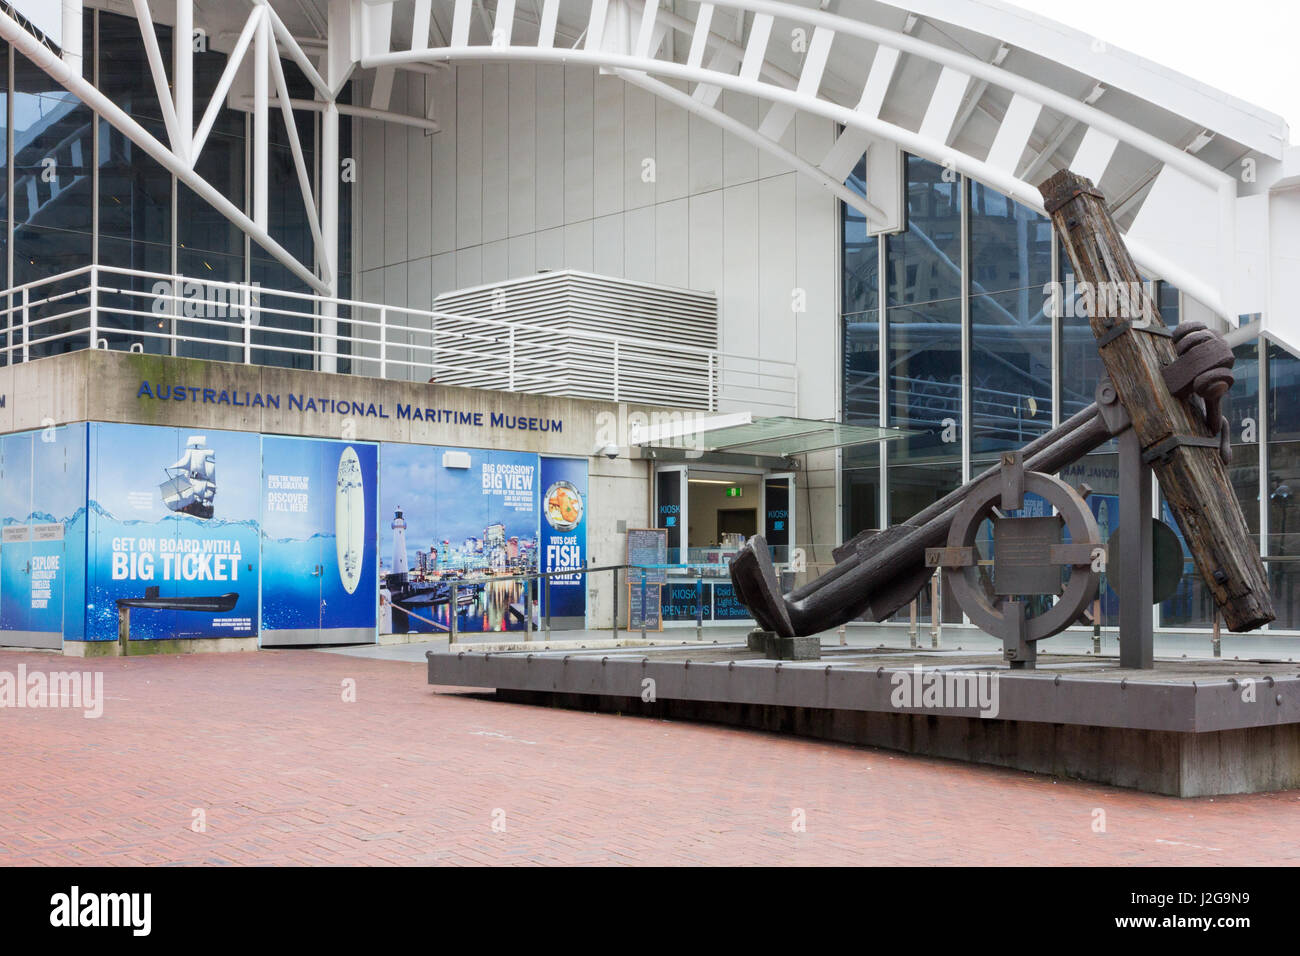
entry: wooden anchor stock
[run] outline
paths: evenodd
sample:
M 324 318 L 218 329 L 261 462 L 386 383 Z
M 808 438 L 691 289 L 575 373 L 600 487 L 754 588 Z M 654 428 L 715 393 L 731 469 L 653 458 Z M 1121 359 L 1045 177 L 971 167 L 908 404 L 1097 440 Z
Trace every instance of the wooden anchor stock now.
M 1176 359 L 1175 343 L 1142 286 L 1142 278 L 1116 226 L 1101 192 L 1087 179 L 1065 169 L 1051 177 L 1039 188 L 1075 271 L 1076 281 L 1089 283 L 1095 292 L 1089 318 L 1105 368 L 1168 502 L 1196 566 L 1233 632 L 1249 631 L 1275 619 L 1262 558 L 1251 537 L 1219 451 L 1224 436 L 1189 397 L 1174 397 L 1164 372 Z M 1216 416 L 1219 392 L 1204 400 Z

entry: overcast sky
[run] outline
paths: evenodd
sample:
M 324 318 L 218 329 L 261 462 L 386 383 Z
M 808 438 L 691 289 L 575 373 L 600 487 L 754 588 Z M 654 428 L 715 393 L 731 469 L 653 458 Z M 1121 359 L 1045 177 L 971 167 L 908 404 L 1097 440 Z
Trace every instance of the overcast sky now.
M 1293 143 L 1300 128 L 1300 4 L 1292 0 L 1239 0 L 1235 3 L 1201 0 L 1009 0 L 1015 5 L 1068 25 L 1281 115 L 1290 125 Z

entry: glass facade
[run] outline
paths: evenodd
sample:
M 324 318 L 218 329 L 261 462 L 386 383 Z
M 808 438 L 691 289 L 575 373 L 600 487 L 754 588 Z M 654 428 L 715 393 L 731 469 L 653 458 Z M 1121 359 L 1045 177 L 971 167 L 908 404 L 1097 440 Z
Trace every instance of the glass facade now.
M 0 264 L 7 289 L 93 264 L 197 280 L 259 283 L 266 290 L 309 292 L 305 284 L 137 146 L 19 54 L 0 43 L 0 73 L 6 109 L 0 111 L 0 123 L 12 119 L 0 160 L 6 167 L 0 205 Z M 242 332 L 194 320 L 239 318 L 238 303 L 190 282 L 175 290 L 184 302 L 152 297 L 173 293 L 168 282 L 152 277 L 114 275 L 110 285 L 125 292 L 104 292 L 100 339 L 115 350 L 136 346 L 149 353 L 171 353 L 173 342 L 155 336 L 175 330 L 183 338 L 174 345 L 176 355 L 242 361 Z M 83 74 L 159 141 L 167 143 L 167 134 L 137 20 L 89 8 L 83 22 Z M 302 262 L 313 262 L 314 247 L 283 121 L 275 108 L 271 120 L 269 233 Z M 239 208 L 251 212 L 248 166 L 251 115 L 223 106 L 198 159 L 195 171 Z M 253 336 L 254 363 L 311 368 L 312 358 L 294 351 L 310 344 L 305 336 L 316 324 L 300 302 L 267 293 L 259 297 Z M 226 54 L 204 48 L 194 50 L 195 116 L 205 110 L 227 62 Z M 87 305 L 84 293 L 28 309 L 28 324 L 39 323 L 40 335 L 56 334 L 75 320 L 61 315 Z M 340 184 L 340 298 L 351 294 L 351 189 Z M 318 113 L 296 111 L 297 130 L 313 185 L 318 182 Z M 311 99 L 314 92 L 295 63 L 282 62 L 291 96 Z M 32 346 L 30 358 L 86 346 L 80 336 Z M 171 27 L 155 25 L 160 52 L 170 71 L 173 39 Z M 67 290 L 42 285 L 40 297 L 85 287 L 84 275 L 66 281 Z M 350 155 L 350 122 L 340 123 L 340 156 Z M 16 315 L 4 328 L 3 344 L 21 341 L 10 329 L 20 321 Z M 5 298 L 16 309 L 22 300 L 16 292 Z M 300 314 L 276 315 L 273 308 Z
M 917 156 L 906 156 L 904 166 L 907 220 L 900 233 L 870 237 L 862 214 L 842 205 L 842 270 L 841 291 L 842 417 L 845 422 L 893 426 L 915 432 L 907 439 L 843 449 L 841 456 L 842 537 L 900 522 L 996 462 L 999 450 L 1018 448 L 1090 404 L 1104 370 L 1071 267 L 1048 219 L 991 189 Z M 1236 349 L 1235 384 L 1225 409 L 1232 430 L 1233 458 L 1228 473 L 1251 532 L 1260 538 L 1278 617 L 1272 629 L 1300 630 L 1300 504 L 1300 408 L 1300 359 L 1275 344 L 1248 343 Z M 1105 540 L 1119 523 L 1118 458 L 1112 441 L 1061 473 L 1074 486 L 1086 482 L 1094 491 L 1088 500 Z M 1176 594 L 1159 606 L 1157 621 L 1164 629 L 1211 628 L 1215 609 L 1212 600 L 1184 547 L 1183 575 Z M 1179 324 L 1181 297 L 1176 287 L 1153 281 L 1148 287 L 1167 326 Z M 1116 624 L 1118 601 L 1104 578 L 1099 602 L 1103 625 Z M 845 185 L 865 195 L 865 162 L 861 162 Z M 944 607 L 944 621 L 961 620 L 955 608 Z M 1161 516 L 1177 529 L 1162 499 Z

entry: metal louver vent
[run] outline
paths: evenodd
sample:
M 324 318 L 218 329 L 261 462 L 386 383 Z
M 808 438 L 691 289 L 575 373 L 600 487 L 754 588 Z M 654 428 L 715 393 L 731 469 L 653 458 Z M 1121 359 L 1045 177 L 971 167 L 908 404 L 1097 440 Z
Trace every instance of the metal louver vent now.
M 717 400 L 718 302 L 713 294 L 564 270 L 446 293 L 434 299 L 435 312 L 488 320 L 498 324 L 496 333 L 464 340 L 458 345 L 462 352 L 454 369 L 439 370 L 438 383 L 472 387 L 498 387 L 503 378 L 511 380 L 514 390 L 586 398 L 708 408 Z

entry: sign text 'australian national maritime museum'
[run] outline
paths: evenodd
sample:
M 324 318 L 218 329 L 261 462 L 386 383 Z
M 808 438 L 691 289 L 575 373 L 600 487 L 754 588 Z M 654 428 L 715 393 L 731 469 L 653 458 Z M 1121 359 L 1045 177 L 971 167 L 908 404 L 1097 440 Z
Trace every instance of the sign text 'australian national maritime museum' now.
M 445 424 L 561 433 L 563 424 L 561 419 L 509 415 L 501 412 L 483 413 L 444 408 L 421 408 L 410 404 L 396 403 L 394 416 L 387 413 L 383 403 L 367 403 L 312 396 L 301 393 L 288 393 L 283 396 L 288 410 L 348 416 L 417 421 Z M 151 383 L 142 381 L 137 392 L 138 399 L 224 405 L 235 407 L 260 407 L 280 409 L 282 405 L 282 394 L 266 393 Z

